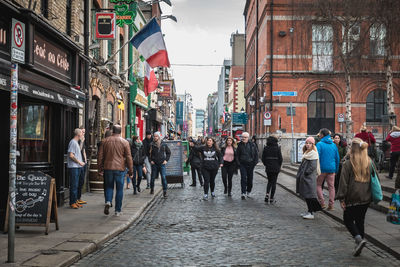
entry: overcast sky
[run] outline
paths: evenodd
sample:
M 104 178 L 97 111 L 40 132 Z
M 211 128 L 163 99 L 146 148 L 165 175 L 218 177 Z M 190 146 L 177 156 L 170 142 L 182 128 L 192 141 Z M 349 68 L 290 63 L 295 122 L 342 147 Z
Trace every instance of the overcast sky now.
M 182 94 L 185 92 L 192 94 L 194 107 L 205 109 L 207 96 L 211 93 L 217 90 L 217 80 L 222 67 L 216 67 L 178 66 L 173 64 L 190 64 L 221 65 L 224 59 L 231 59 L 231 54 L 230 39 L 231 33 L 238 31 L 244 33 L 244 20 L 243 13 L 245 2 L 244 0 L 171 0 L 172 4 L 172 8 L 163 3 L 161 4 L 163 15 L 171 14 L 177 17 L 178 23 L 176 23 L 171 20 L 163 20 L 162 25 L 162 30 L 165 35 L 165 40 L 171 64 L 172 73 L 176 83 L 177 94 Z

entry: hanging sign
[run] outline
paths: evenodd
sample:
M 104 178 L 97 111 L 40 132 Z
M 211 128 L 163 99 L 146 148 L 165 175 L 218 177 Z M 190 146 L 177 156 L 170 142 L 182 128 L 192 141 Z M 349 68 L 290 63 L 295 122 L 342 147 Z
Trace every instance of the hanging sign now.
M 25 24 L 13 18 L 12 21 L 12 29 L 11 36 L 12 34 L 11 51 L 11 60 L 16 62 L 25 63 Z
M 96 38 L 99 39 L 115 39 L 116 35 L 116 18 L 115 13 L 110 13 L 98 12 L 100 13 L 96 13 Z
M 119 5 L 115 5 L 116 21 L 116 23 L 119 27 L 123 27 L 125 23 L 126 24 L 128 25 L 133 24 L 137 14 L 136 2 L 135 2 L 131 5 L 133 5 L 132 10 L 130 10 L 128 5 L 126 4 Z

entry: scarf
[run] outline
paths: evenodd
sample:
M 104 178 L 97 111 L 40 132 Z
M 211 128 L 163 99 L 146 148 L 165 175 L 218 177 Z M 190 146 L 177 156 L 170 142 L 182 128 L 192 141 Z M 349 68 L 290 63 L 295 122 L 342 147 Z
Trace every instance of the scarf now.
M 319 175 L 321 174 L 319 158 L 318 152 L 314 150 L 310 150 L 312 151 L 307 151 L 303 154 L 303 158 L 306 160 L 317 160 L 317 175 Z

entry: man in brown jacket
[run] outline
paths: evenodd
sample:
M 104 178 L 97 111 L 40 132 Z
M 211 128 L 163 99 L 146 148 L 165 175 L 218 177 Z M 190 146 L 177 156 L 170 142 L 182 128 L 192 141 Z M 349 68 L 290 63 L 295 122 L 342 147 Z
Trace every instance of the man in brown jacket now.
M 108 215 L 114 191 L 114 184 L 116 185 L 115 208 L 115 215 L 120 217 L 122 204 L 123 195 L 124 177 L 126 168 L 129 169 L 128 173 L 130 177 L 132 177 L 133 171 L 133 163 L 130 149 L 129 142 L 121 137 L 121 125 L 113 125 L 113 135 L 105 139 L 99 149 L 98 158 L 98 170 L 100 175 L 102 175 L 104 171 L 105 195 L 105 200 L 106 202 L 104 210 L 104 214 Z

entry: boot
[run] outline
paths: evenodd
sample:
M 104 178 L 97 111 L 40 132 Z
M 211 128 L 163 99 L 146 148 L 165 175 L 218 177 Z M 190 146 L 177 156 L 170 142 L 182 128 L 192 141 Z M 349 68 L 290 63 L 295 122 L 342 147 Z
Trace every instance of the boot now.
M 150 194 L 154 194 L 154 188 L 151 188 L 150 190 Z

